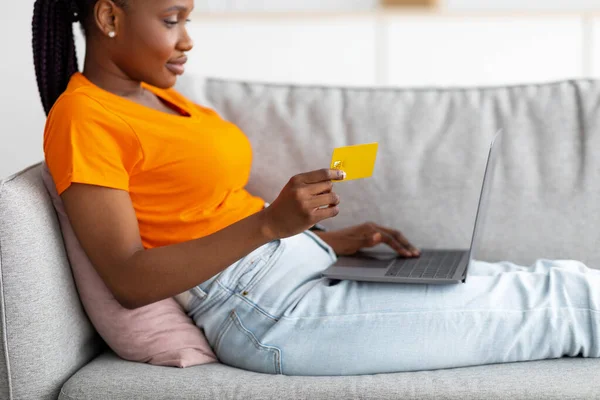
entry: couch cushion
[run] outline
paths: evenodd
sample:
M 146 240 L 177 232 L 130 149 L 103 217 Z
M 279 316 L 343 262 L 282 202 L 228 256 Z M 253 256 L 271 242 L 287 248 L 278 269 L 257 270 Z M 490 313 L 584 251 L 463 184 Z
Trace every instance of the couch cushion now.
M 499 127 L 505 130 L 480 252 L 475 256 L 488 261 L 507 260 L 527 265 L 539 258 L 564 258 L 581 260 L 592 268 L 600 268 L 600 231 L 597 227 L 600 209 L 600 158 L 596 155 L 600 144 L 600 82 L 587 80 L 493 88 L 443 89 L 344 88 L 267 84 L 208 79 L 205 84 L 207 100 L 222 116 L 238 125 L 250 137 L 254 150 L 253 170 L 248 190 L 272 202 L 291 175 L 329 166 L 333 147 L 378 141 L 380 148 L 373 178 L 336 184 L 335 189 L 341 196 L 341 214 L 336 218 L 325 222 L 326 227 L 335 228 L 370 220 L 400 228 L 412 242 L 421 247 L 469 247 L 489 142 Z
M 126 362 L 109 353 L 102 355 L 76 373 L 64 386 L 59 400 L 96 400 L 100 399 L 123 400 L 146 398 L 155 400 L 170 399 L 340 399 L 360 398 L 379 399 L 425 399 L 432 398 L 457 399 L 539 399 L 598 398 L 600 391 L 598 380 L 600 360 L 577 358 L 501 364 L 454 369 L 405 373 L 339 377 L 298 377 L 265 375 L 237 369 L 218 364 L 211 364 L 182 369 L 176 369 Z
M 67 259 L 55 211 L 42 181 L 40 164 L 0 182 L 0 350 L 0 399 L 56 399 L 63 383 L 82 366 L 98 354 L 103 344 L 85 315 L 78 297 Z

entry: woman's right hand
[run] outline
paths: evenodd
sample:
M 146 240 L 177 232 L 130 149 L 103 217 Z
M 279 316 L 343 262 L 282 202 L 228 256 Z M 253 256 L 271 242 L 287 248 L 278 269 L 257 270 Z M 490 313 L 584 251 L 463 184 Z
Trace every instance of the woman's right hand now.
M 333 180 L 344 180 L 345 174 L 341 170 L 322 169 L 293 176 L 282 190 L 276 200 L 262 212 L 264 213 L 267 235 L 273 240 L 292 236 L 301 233 L 321 221 L 338 215 L 340 199 L 338 195 L 333 192 Z

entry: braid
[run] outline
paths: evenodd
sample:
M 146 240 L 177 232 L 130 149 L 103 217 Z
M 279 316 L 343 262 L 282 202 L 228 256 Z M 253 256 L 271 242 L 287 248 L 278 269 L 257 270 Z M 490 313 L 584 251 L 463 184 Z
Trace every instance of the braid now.
M 39 91 L 45 112 L 48 114 L 53 105 L 66 88 L 70 78 L 78 69 L 77 58 L 73 33 L 73 22 L 79 17 L 75 3 L 67 0 L 36 0 L 34 7 L 34 12 L 32 24 L 32 39 L 35 69 Z

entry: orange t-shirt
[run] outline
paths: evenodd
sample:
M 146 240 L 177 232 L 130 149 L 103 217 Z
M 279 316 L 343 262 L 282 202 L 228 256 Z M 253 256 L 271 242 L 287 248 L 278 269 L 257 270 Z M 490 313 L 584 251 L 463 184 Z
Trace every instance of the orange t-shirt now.
M 60 195 L 73 183 L 83 183 L 128 191 L 138 220 L 142 242 L 146 249 L 182 242 L 209 235 L 261 210 L 265 201 L 251 195 L 244 189 L 249 179 L 252 157 L 250 141 L 236 126 L 222 119 L 213 111 L 196 105 L 172 89 L 163 90 L 144 84 L 145 88 L 188 115 L 173 115 L 146 107 L 97 87 L 79 72 L 72 76 L 67 89 L 57 101 L 48 116 L 44 136 L 45 159 Z

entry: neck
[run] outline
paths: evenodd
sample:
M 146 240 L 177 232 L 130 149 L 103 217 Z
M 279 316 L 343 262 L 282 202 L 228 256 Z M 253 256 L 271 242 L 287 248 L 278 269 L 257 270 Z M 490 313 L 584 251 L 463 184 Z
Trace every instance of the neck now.
M 123 97 L 130 98 L 137 98 L 142 96 L 144 92 L 140 81 L 133 80 L 129 77 L 113 63 L 105 57 L 99 57 L 92 51 L 86 53 L 83 75 L 93 83 L 102 89 Z M 88 49 L 93 48 L 88 45 Z

